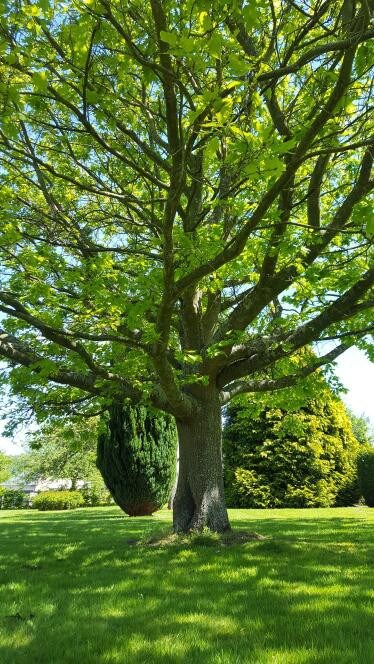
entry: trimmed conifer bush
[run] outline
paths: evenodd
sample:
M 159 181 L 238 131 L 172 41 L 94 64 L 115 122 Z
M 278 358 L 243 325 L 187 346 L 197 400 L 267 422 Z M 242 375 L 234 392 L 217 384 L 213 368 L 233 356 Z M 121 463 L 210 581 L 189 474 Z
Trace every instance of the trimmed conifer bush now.
M 367 506 L 374 507 L 374 449 L 370 449 L 360 454 L 358 458 L 358 475 L 359 487 L 362 495 L 365 500 Z
M 175 423 L 172 417 L 140 405 L 134 406 L 119 404 L 112 404 L 106 432 L 99 436 L 97 451 L 97 466 L 112 497 L 122 510 L 131 516 L 140 516 L 149 515 L 161 508 L 168 500 L 175 478 L 177 435 Z

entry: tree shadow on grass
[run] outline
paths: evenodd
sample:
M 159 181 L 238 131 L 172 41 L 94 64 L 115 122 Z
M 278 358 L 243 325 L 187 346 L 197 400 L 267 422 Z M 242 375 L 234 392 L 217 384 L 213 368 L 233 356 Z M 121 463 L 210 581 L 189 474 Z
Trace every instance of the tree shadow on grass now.
M 20 537 L 14 544 L 10 530 L 1 539 L 0 629 L 4 631 L 0 660 L 6 664 L 144 663 L 148 662 L 267 663 L 371 664 L 374 650 L 370 596 L 373 578 L 373 548 L 369 524 L 350 517 L 348 526 L 343 519 L 305 519 L 289 522 L 258 516 L 257 528 L 274 538 L 226 547 L 187 543 L 156 547 L 127 545 L 125 541 L 165 527 L 166 522 L 159 519 L 113 519 L 113 511 L 107 511 L 108 520 L 88 511 L 77 514 L 53 515 L 51 522 L 44 516 L 23 517 L 14 527 Z M 252 530 L 254 522 L 244 518 L 235 520 L 235 527 Z M 349 539 L 349 532 L 361 537 L 358 544 Z

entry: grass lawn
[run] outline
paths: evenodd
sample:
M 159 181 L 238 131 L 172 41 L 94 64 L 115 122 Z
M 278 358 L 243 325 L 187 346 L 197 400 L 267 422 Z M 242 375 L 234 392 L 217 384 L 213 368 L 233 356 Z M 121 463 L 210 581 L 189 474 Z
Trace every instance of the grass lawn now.
M 0 663 L 5 664 L 42 664 L 167 663 L 190 662 L 222 664 L 369 664 L 374 663 L 374 509 L 357 508 L 306 510 L 232 510 L 231 517 L 234 528 L 252 530 L 264 535 L 267 539 L 225 546 L 214 537 L 202 536 L 194 541 L 148 544 L 137 541 L 169 526 L 171 515 L 165 510 L 150 518 L 127 518 L 115 507 L 44 513 L 29 511 L 0 512 Z

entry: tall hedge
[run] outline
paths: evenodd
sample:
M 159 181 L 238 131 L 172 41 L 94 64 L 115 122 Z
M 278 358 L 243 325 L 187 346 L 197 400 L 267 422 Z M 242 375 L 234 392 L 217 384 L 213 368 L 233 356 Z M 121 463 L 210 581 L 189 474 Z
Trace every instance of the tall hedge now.
M 32 501 L 32 507 L 41 511 L 65 510 L 74 509 L 84 506 L 84 499 L 80 491 L 74 490 L 52 490 L 48 491 L 43 491 L 36 495 Z
M 361 453 L 358 458 L 358 473 L 359 487 L 362 495 L 365 500 L 367 506 L 374 507 L 374 448 L 373 448 Z
M 228 410 L 226 424 L 224 428 L 224 455 L 226 492 L 228 504 L 233 507 L 253 508 L 330 506 L 337 505 L 353 505 L 359 498 L 356 461 L 360 445 L 353 435 L 349 418 L 341 401 L 336 398 L 328 390 L 299 410 L 287 411 L 276 408 L 263 409 L 259 414 L 251 406 L 250 402 L 232 405 Z
M 97 450 L 97 466 L 101 473 L 105 483 L 116 503 L 130 516 L 141 516 L 151 514 L 162 507 L 168 500 L 174 482 L 176 462 L 177 435 L 174 418 L 143 406 L 131 406 L 114 403 L 111 408 L 107 431 L 99 436 Z

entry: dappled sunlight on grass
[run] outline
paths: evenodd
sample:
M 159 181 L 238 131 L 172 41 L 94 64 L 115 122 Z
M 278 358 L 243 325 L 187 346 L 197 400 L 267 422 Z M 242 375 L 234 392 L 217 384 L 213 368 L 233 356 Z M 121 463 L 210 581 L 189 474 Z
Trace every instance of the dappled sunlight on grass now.
M 200 538 L 164 538 L 172 516 L 166 510 L 148 518 L 126 518 L 115 508 L 92 508 L 69 513 L 3 512 L 0 517 L 0 661 L 6 664 L 43 664 L 181 662 L 272 664 L 374 663 L 373 607 L 374 513 L 367 508 L 349 508 L 329 510 L 238 510 L 230 513 L 235 530 L 259 533 L 267 538 L 223 545 L 218 537 L 206 535 Z

